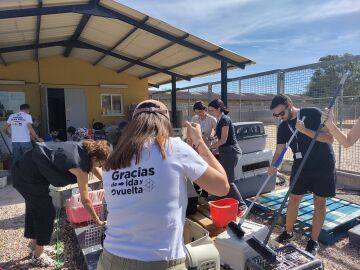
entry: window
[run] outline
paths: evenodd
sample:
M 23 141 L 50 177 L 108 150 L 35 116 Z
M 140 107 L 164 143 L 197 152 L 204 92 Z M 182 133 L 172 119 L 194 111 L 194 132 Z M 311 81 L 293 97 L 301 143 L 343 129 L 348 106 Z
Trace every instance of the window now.
M 102 115 L 107 116 L 120 116 L 124 114 L 123 109 L 123 99 L 121 94 L 101 94 L 101 109 Z

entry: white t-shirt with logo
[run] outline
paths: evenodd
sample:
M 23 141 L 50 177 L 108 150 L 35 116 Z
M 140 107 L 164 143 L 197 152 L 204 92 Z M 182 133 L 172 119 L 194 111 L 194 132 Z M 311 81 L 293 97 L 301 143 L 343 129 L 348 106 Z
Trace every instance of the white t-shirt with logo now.
M 104 177 L 105 196 L 108 210 L 106 237 L 104 243 L 104 248 L 112 254 L 121 257 L 145 261 L 173 260 L 185 257 L 185 249 L 183 241 L 183 230 L 188 197 L 186 183 L 186 177 L 192 181 L 198 179 L 207 169 L 208 165 L 193 149 L 179 138 L 169 138 L 166 154 L 166 159 L 162 159 L 158 146 L 151 141 L 144 147 L 139 164 L 134 165 L 134 159 L 131 166 L 123 169 L 106 171 Z
M 30 133 L 27 125 L 28 123 L 32 124 L 33 123 L 31 115 L 21 111 L 20 112 L 13 114 L 10 115 L 7 121 L 7 122 L 11 127 L 11 136 L 12 142 L 30 142 Z

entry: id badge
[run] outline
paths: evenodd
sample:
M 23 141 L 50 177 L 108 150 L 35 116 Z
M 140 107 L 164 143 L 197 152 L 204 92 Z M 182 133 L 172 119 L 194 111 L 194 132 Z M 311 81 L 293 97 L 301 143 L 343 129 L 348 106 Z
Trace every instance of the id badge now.
M 301 152 L 297 152 L 295 155 L 296 159 L 302 159 L 302 153 Z

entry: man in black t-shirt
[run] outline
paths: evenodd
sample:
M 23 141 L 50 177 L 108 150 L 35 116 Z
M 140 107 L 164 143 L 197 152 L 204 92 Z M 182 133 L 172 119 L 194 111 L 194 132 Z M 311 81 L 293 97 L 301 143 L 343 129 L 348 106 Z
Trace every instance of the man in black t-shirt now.
M 314 199 L 314 214 L 312 224 L 312 230 L 311 239 L 307 242 L 306 251 L 316 254 L 319 246 L 317 241 L 324 222 L 326 211 L 326 198 L 335 196 L 336 181 L 334 152 L 331 144 L 333 143 L 333 136 L 328 132 L 327 128 L 323 128 L 321 131 L 300 175 L 290 195 L 287 209 L 285 230 L 277 239 L 278 242 L 283 243 L 290 240 L 293 236 L 293 227 L 298 214 L 298 208 L 304 194 L 309 192 L 313 193 Z M 296 108 L 288 96 L 280 94 L 274 97 L 270 107 L 274 116 L 279 118 L 282 121 L 278 128 L 277 137 L 277 147 L 272 161 L 272 165 L 268 170 L 268 175 L 273 175 L 277 172 L 273 165 L 293 133 L 297 128 L 298 132 L 290 145 L 293 155 L 294 162 L 292 169 L 290 182 L 296 173 L 311 142 L 321 122 L 321 111 L 317 108 Z M 306 116 L 304 121 L 299 120 Z

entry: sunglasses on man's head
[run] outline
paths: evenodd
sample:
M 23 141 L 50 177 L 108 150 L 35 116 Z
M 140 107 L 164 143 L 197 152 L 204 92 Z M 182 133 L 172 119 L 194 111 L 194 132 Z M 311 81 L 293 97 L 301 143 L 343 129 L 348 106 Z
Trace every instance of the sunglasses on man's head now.
M 273 113 L 274 118 L 275 117 L 284 116 L 285 114 L 285 110 L 289 107 L 287 106 L 286 106 L 283 111 L 277 114 Z

